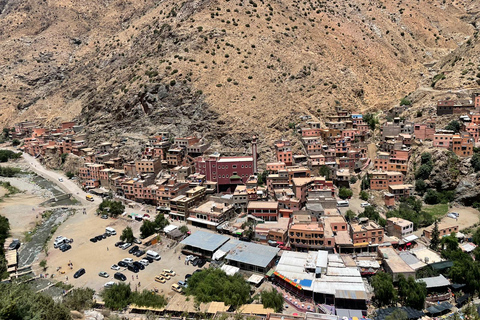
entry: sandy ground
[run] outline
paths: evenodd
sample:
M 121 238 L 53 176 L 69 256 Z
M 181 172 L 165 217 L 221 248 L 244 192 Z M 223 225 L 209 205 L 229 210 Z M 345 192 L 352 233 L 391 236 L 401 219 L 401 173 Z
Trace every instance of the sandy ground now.
M 51 192 L 36 185 L 32 180 L 32 176 L 28 177 L 14 178 L 8 178 L 2 177 L 0 180 L 10 182 L 12 185 L 21 190 L 21 192 L 4 198 L 2 202 L 0 202 L 0 213 L 8 218 L 11 226 L 11 237 L 16 238 L 23 239 L 25 232 L 33 229 L 36 223 L 41 221 L 41 214 L 48 208 L 39 207 L 39 204 L 52 197 Z M 5 195 L 5 189 L 1 187 L 0 196 Z
M 460 230 L 467 228 L 472 226 L 480 221 L 480 212 L 477 210 L 471 207 L 457 206 L 453 206 L 455 207 L 450 208 L 448 212 L 456 212 L 460 214 L 458 220 L 456 220 L 446 216 L 441 219 L 441 221 L 449 223 L 453 225 L 458 224 Z M 417 230 L 414 234 L 418 236 L 422 236 L 424 228 L 422 228 Z
M 135 236 L 139 236 L 141 223 L 133 220 L 124 218 L 114 219 L 102 219 L 94 214 L 93 208 L 85 215 L 80 212 L 71 217 L 58 228 L 52 239 L 59 235 L 74 239 L 71 249 L 65 252 L 53 248 L 53 240 L 49 242 L 48 248 L 49 252 L 47 259 L 48 266 L 47 273 L 54 273 L 56 278 L 76 286 L 89 287 L 100 292 L 106 282 L 111 281 L 119 282 L 113 278 L 114 270 L 111 270 L 111 266 L 124 258 L 132 258 L 137 261 L 141 259 L 129 254 L 128 250 L 123 250 L 114 246 L 119 239 L 121 232 L 126 226 L 131 226 Z M 172 243 L 170 239 L 162 238 L 162 243 L 147 248 L 158 252 L 162 257 L 160 261 L 156 261 L 136 274 L 122 268 L 122 272 L 127 276 L 127 282 L 131 284 L 133 290 L 138 289 L 149 289 L 158 288 L 159 292 L 169 295 L 175 294 L 170 288 L 172 284 L 184 279 L 185 275 L 194 271 L 196 267 L 184 263 L 184 256 L 179 254 L 175 248 L 168 248 Z M 164 284 L 155 282 L 154 277 L 164 269 L 172 269 L 178 274 Z M 104 233 L 107 226 L 114 227 L 118 234 L 95 243 L 88 241 L 92 237 Z M 77 279 L 73 278 L 74 273 L 81 268 L 86 269 L 86 274 Z M 97 275 L 101 271 L 109 272 L 110 278 L 103 278 Z M 72 270 L 67 266 L 70 261 L 74 264 Z M 65 271 L 64 275 L 56 271 L 59 266 L 61 271 Z M 128 212 L 136 210 L 127 209 Z

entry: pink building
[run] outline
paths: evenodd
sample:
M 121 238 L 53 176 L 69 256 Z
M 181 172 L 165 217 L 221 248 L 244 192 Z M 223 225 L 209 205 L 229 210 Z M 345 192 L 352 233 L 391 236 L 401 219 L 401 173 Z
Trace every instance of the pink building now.
M 416 124 L 414 126 L 414 135 L 416 139 L 425 140 L 433 140 L 433 137 L 435 133 L 435 122 L 431 121 L 426 123 Z
M 453 134 L 434 134 L 433 141 L 433 145 L 434 147 L 438 147 L 449 148 L 453 138 Z

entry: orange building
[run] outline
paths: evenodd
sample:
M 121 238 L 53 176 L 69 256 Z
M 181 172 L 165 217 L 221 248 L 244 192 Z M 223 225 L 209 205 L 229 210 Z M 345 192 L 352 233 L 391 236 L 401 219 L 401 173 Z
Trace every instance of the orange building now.
M 275 144 L 276 156 L 278 162 L 283 162 L 288 166 L 292 165 L 293 161 L 293 155 L 292 153 L 290 141 L 283 139 L 282 140 L 278 142 Z

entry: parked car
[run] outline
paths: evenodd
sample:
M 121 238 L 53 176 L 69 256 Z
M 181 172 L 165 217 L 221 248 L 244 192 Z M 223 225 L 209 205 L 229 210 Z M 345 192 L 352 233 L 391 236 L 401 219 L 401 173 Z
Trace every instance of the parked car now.
M 370 203 L 366 202 L 362 202 L 361 205 L 362 209 L 363 208 L 370 206 Z
M 195 256 L 191 255 L 187 255 L 189 256 L 186 256 L 185 261 L 187 262 L 191 261 L 195 259 Z
M 126 277 L 123 273 L 117 272 L 114 274 L 114 278 L 118 280 L 125 281 L 126 281 L 127 278 Z
M 164 272 L 163 271 L 160 275 L 164 277 L 166 280 L 170 280 L 171 278 L 172 277 L 168 274 Z
M 131 246 L 133 245 L 130 243 L 126 243 L 120 247 L 124 250 L 130 247 Z
M 142 244 L 142 241 L 137 238 L 136 238 L 132 241 L 137 244 Z
M 63 244 L 59 249 L 63 252 L 67 251 L 67 250 L 71 249 L 71 245 L 69 244 Z
M 197 257 L 192 261 L 192 265 L 194 266 L 197 266 L 199 262 L 201 259 Z
M 98 241 L 96 237 L 94 237 L 90 239 L 91 242 L 96 243 Z
M 174 284 L 171 286 L 172 290 L 173 290 L 179 293 L 182 293 L 182 289 L 178 284 Z
M 186 282 L 182 281 L 178 281 L 177 284 L 182 287 L 186 288 L 188 286 Z
M 200 269 L 198 269 L 194 271 L 193 274 L 203 271 Z
M 121 269 L 118 265 L 114 264 L 111 266 L 111 269 L 117 271 Z
M 101 214 L 101 219 L 108 219 L 108 215 L 104 214 L 102 216 Z
M 115 283 L 114 281 L 110 281 L 104 284 L 105 289 L 106 288 L 113 286 Z
M 63 179 L 62 178 L 58 178 L 59 183 L 60 182 L 63 182 Z
M 13 239 L 12 243 L 9 245 L 8 249 L 11 250 L 18 249 L 20 247 L 20 243 L 19 239 Z
M 135 265 L 131 264 L 129 264 L 127 268 L 130 272 L 131 271 L 135 273 L 138 273 L 139 272 L 139 268 Z
M 135 266 L 140 270 L 144 270 L 145 268 L 145 266 L 141 263 L 137 261 L 133 262 L 134 267 Z
M 129 254 L 132 254 L 138 250 L 139 250 L 139 249 L 138 245 L 133 246 L 129 251 L 128 250 Z
M 125 244 L 125 242 L 121 241 L 119 241 L 115 243 L 115 247 L 119 247 Z
M 453 219 L 458 219 L 458 216 L 453 213 L 449 213 L 448 212 L 447 217 L 449 217 Z
M 122 267 L 126 267 L 124 268 L 128 267 L 128 263 L 127 263 L 123 261 L 119 261 L 118 264 L 118 266 Z
M 138 251 L 134 252 L 134 255 L 137 257 L 139 257 L 145 254 L 145 251 L 143 250 L 136 250 Z
M 197 263 L 197 265 L 200 269 L 201 268 L 206 264 L 206 260 L 204 259 L 199 259 Z
M 102 235 L 99 235 L 94 238 L 98 241 L 104 240 L 103 239 Z
M 76 273 L 75 271 L 74 278 L 78 278 L 84 274 L 85 274 L 85 270 L 86 269 L 83 268 L 79 269 Z
M 99 271 L 99 276 L 101 277 L 108 278 L 109 276 L 110 275 L 106 272 L 105 271 L 101 271 L 100 273 Z
M 101 235 L 100 235 L 103 239 L 107 239 L 106 238 L 108 235 L 105 233 Z
M 186 274 L 185 277 L 185 282 L 189 281 L 188 280 L 192 275 L 193 274 Z
M 128 264 L 130 264 L 134 262 L 135 261 L 131 258 L 125 258 L 121 260 L 125 262 Z
M 149 261 L 145 259 L 143 259 L 138 262 L 144 265 L 144 266 L 148 266 L 149 265 Z
M 149 263 L 153 263 L 155 260 L 153 258 L 146 256 L 144 259 L 148 261 Z
M 163 273 L 164 272 L 170 275 L 171 276 L 175 276 L 176 274 L 173 270 L 169 269 L 163 269 Z
M 166 279 L 164 277 L 160 276 L 156 276 L 155 279 L 156 282 L 165 283 L 166 281 Z

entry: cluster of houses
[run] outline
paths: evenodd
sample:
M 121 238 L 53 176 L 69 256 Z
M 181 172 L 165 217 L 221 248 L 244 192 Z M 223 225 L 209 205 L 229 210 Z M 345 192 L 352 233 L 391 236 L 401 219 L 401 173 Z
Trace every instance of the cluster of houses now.
M 46 157 L 49 153 L 61 155 L 71 153 L 84 158 L 85 163 L 78 171 L 78 178 L 84 188 L 98 194 L 113 193 L 126 200 L 151 204 L 171 219 L 211 230 L 185 238 L 183 251 L 215 260 L 216 251 L 227 254 L 226 259 L 232 266 L 256 272 L 269 273 L 279 285 L 301 296 L 307 295 L 322 303 L 344 308 L 354 306 L 359 309 L 365 309 L 370 296 L 360 277 L 374 274 L 382 267 L 396 278 L 401 274 L 414 276 L 416 270 L 429 264 L 443 266 L 441 256 L 426 248 L 414 249 L 417 238 L 413 233 L 413 223 L 400 218 L 388 218 L 386 228 L 364 218 L 347 221 L 341 207 L 343 203 L 337 198 L 338 188 L 349 185 L 352 177 L 367 169 L 371 190 L 384 191 L 385 206 L 393 207 L 400 198 L 410 196 L 415 188 L 405 182 L 409 161 L 415 141 L 431 140 L 433 147 L 447 148 L 460 157 L 471 156 L 480 135 L 480 95 L 475 95 L 468 102 L 438 101 L 437 116 L 469 113 L 460 117 L 461 129 L 459 133 L 436 129 L 434 119 L 421 123 L 414 123 L 396 117 L 382 124 L 375 159 L 369 159 L 367 141 L 371 131 L 361 114 L 352 114 L 340 107 L 336 107 L 336 113 L 327 117 L 325 124 L 307 120 L 295 128 L 302 145 L 295 144 L 285 138 L 274 143 L 275 161 L 267 163 L 265 173 L 258 174 L 257 138 L 252 136 L 250 153 L 240 156 L 226 156 L 209 150 L 209 144 L 198 137 L 173 137 L 169 132 L 161 132 L 150 138 L 139 159 L 127 160 L 119 154 L 119 144 L 104 142 L 92 148 L 86 146 L 84 129 L 73 121 L 62 123 L 60 127 L 52 130 L 41 128 L 34 122 L 22 122 L 16 125 L 11 137 L 23 139 L 22 150 L 38 158 Z M 243 237 L 247 224 L 253 231 L 253 236 L 260 243 L 271 245 L 260 249 L 258 244 L 235 240 L 220 234 L 225 233 Z M 439 225 L 440 235 L 458 232 L 458 225 L 453 221 Z M 431 227 L 424 232 L 425 238 L 431 238 Z M 447 289 L 444 279 L 429 280 L 432 284 L 437 280 Z M 280 249 L 284 250 L 279 262 L 277 254 Z M 259 250 L 265 253 L 263 259 L 258 259 Z

